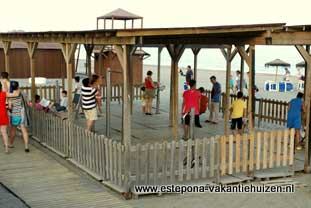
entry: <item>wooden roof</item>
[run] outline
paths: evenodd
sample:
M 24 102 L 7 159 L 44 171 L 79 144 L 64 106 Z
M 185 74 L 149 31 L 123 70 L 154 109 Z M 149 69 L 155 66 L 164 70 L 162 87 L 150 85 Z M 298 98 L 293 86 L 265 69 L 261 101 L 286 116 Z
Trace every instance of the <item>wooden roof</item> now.
M 303 26 L 287 26 L 283 23 L 275 23 L 273 24 L 234 25 L 219 26 L 172 28 L 156 28 L 100 30 L 80 31 L 57 31 L 35 32 L 20 32 L 0 33 L 0 41 L 24 41 L 22 42 L 32 41 L 50 43 L 73 43 L 107 45 L 127 44 L 132 45 L 148 47 L 152 47 L 165 46 L 169 44 L 181 44 L 193 47 L 218 46 L 231 45 L 301 45 L 311 44 L 311 27 L 307 25 Z
M 142 17 L 135 14 L 129 12 L 123 9 L 119 8 L 102 16 L 96 18 L 99 19 L 107 19 L 124 20 L 141 19 L 142 19 Z
M 56 43 L 39 43 L 38 45 L 38 49 L 55 50 L 60 50 L 61 48 L 60 44 Z M 27 49 L 27 44 L 24 42 L 14 42 L 12 43 L 10 48 L 13 49 Z M 3 48 L 3 46 L 1 42 L 0 43 L 0 48 Z

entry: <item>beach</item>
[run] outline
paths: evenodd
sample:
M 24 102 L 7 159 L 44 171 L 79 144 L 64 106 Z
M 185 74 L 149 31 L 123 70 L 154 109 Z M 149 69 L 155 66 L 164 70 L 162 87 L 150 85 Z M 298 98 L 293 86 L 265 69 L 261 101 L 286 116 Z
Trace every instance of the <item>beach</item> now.
M 296 76 L 290 76 L 290 80 L 294 86 L 294 91 L 288 92 L 272 92 L 264 91 L 264 85 L 265 81 L 270 80 L 274 80 L 274 75 L 270 74 L 260 73 L 255 73 L 255 85 L 259 88 L 259 92 L 255 94 L 257 98 L 265 98 L 278 100 L 285 101 L 289 101 L 296 96 L 297 92 L 298 92 L 297 87 L 298 80 Z M 225 92 L 226 85 L 226 73 L 224 70 L 202 69 L 198 69 L 197 73 L 197 88 L 202 87 L 208 90 L 212 90 L 212 85 L 209 79 L 212 75 L 216 76 L 217 80 L 222 86 L 222 91 Z M 160 84 L 166 86 L 164 91 L 161 92 L 161 108 L 168 108 L 169 104 L 170 90 L 169 91 L 170 83 L 170 66 L 161 66 L 160 77 Z M 153 65 L 144 65 L 144 76 L 148 70 L 151 70 L 153 73 L 152 79 L 157 82 L 157 66 Z M 183 86 L 186 78 L 180 75 L 179 80 L 180 104 L 181 102 L 182 95 L 183 91 Z M 282 75 L 278 75 L 277 81 L 282 81 L 283 77 Z M 248 83 L 248 78 L 246 72 L 244 76 L 246 79 L 246 83 Z M 232 71 L 233 78 L 235 79 L 235 71 Z M 186 70 L 182 68 L 183 72 Z

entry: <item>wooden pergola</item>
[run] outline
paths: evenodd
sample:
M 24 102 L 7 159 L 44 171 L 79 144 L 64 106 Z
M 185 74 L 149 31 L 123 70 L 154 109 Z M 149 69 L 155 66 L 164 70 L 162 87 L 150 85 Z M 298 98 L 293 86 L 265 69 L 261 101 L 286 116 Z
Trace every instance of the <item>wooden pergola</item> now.
M 305 105 L 307 116 L 306 144 L 305 153 L 305 171 L 310 172 L 310 144 L 309 139 L 311 134 L 310 129 L 311 88 L 309 87 L 311 82 L 311 58 L 309 45 L 311 45 L 311 26 L 307 25 L 299 26 L 287 26 L 281 22 L 276 24 L 239 25 L 204 27 L 174 28 L 156 28 L 108 30 L 80 31 L 31 32 L 15 33 L 0 33 L 0 40 L 3 43 L 5 56 L 5 69 L 9 72 L 10 68 L 9 63 L 10 47 L 12 42 L 19 41 L 27 43 L 30 62 L 32 81 L 32 99 L 34 102 L 35 88 L 35 80 L 36 70 L 34 66 L 35 59 L 34 54 L 39 42 L 60 43 L 67 66 L 68 91 L 72 92 L 72 58 L 78 44 L 83 44 L 93 49 L 94 45 L 113 45 L 123 69 L 123 103 L 122 110 L 123 114 L 122 123 L 123 129 L 122 140 L 124 144 L 131 145 L 131 115 L 130 110 L 132 101 L 130 96 L 132 89 L 130 82 L 131 78 L 131 66 L 130 62 L 131 56 L 136 47 L 158 47 L 160 56 L 162 48 L 167 49 L 171 58 L 170 125 L 172 126 L 174 138 L 177 138 L 179 116 L 178 113 L 178 63 L 183 53 L 186 48 L 191 48 L 194 54 L 195 60 L 194 66 L 195 78 L 197 75 L 197 56 L 201 48 L 219 48 L 224 56 L 226 63 L 227 72 L 226 77 L 225 122 L 229 120 L 229 77 L 231 73 L 231 63 L 237 53 L 242 57 L 241 69 L 244 70 L 244 62 L 248 65 L 250 74 L 249 79 L 250 86 L 249 89 L 249 129 L 253 131 L 254 123 L 253 119 L 254 105 L 254 93 L 253 89 L 255 81 L 255 45 L 294 45 L 306 63 L 306 82 Z M 69 103 L 68 110 L 69 118 L 73 119 L 73 105 Z M 72 96 L 70 92 L 67 99 L 72 100 Z M 225 127 L 224 132 L 228 134 L 228 127 Z M 160 66 L 160 58 L 158 62 Z

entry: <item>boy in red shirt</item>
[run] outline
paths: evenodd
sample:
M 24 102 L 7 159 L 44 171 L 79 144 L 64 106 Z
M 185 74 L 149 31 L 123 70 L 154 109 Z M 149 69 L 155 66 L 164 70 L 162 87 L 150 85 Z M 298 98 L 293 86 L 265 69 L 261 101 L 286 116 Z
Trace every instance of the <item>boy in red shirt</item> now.
M 195 125 L 200 128 L 202 127 L 199 122 L 199 118 L 200 110 L 199 112 L 201 94 L 196 88 L 196 81 L 194 80 L 190 80 L 189 83 L 190 89 L 185 91 L 183 94 L 182 115 L 183 113 L 184 123 L 184 138 L 187 139 L 189 134 L 190 119 L 191 121 L 190 114 L 191 110 L 194 109 L 195 113 Z
M 199 109 L 200 115 L 206 112 L 208 105 L 208 97 L 204 94 L 205 90 L 203 87 L 201 87 L 197 90 L 199 90 L 201 94 L 200 103 L 200 111 Z

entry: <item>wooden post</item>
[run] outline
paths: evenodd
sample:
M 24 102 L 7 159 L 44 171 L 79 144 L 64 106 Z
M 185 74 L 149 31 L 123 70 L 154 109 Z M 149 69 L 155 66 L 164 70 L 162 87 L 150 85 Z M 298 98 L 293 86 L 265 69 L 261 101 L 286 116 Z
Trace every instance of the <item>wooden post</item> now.
M 10 61 L 9 56 L 9 55 L 11 44 L 11 42 L 9 41 L 2 41 L 3 45 L 5 60 L 4 59 L 5 63 L 5 71 L 9 73 L 10 73 L 10 66 L 9 59 Z
M 228 123 L 229 121 L 229 114 L 230 96 L 230 84 L 231 66 L 231 61 L 230 59 L 232 50 L 231 46 L 227 48 L 227 52 L 225 49 L 221 49 L 223 55 L 226 60 L 226 90 L 224 108 L 225 108 L 224 113 L 224 132 L 226 136 L 229 135 Z
M 106 29 L 106 19 L 104 19 L 104 29 Z
M 73 118 L 73 114 L 72 95 L 72 70 L 73 72 L 72 62 L 75 50 L 76 50 L 77 44 L 67 43 L 63 43 L 61 44 L 62 50 L 62 52 L 65 59 L 66 64 L 67 80 L 67 88 L 68 102 L 68 117 L 71 121 Z
M 134 81 L 133 64 L 133 54 L 135 53 L 136 47 L 129 47 L 128 61 L 128 72 L 129 82 L 128 86 L 130 99 L 130 110 L 131 116 L 133 113 L 133 108 L 134 94 L 134 90 L 133 85 Z
M 255 96 L 254 86 L 255 70 L 255 46 L 250 46 L 249 49 L 249 53 L 251 64 L 249 68 L 249 78 L 248 95 L 249 99 L 248 103 L 249 123 L 249 129 L 251 132 L 254 128 L 254 124 L 255 106 Z
M 255 99 L 254 98 L 254 87 L 255 59 L 255 47 L 254 45 L 250 45 L 248 51 L 249 49 L 249 54 L 247 54 L 247 53 L 242 46 L 236 46 L 237 50 L 241 57 L 243 57 L 249 68 L 249 83 L 248 92 L 249 96 L 248 105 L 248 114 L 249 126 L 249 130 L 252 131 L 254 127 L 254 111 L 253 107 L 254 105 L 253 103 Z
M 173 128 L 173 136 L 176 140 L 178 136 L 178 120 L 179 122 L 178 115 L 178 108 L 179 110 L 178 101 L 178 97 L 179 93 L 178 92 L 179 88 L 178 77 L 179 72 L 178 67 L 178 63 L 185 49 L 184 45 L 177 45 L 169 44 L 171 45 L 167 45 L 167 49 L 171 57 L 171 81 L 170 110 L 170 124 Z
M 134 27 L 134 19 L 132 19 L 131 22 L 132 30 Z
M 244 73 L 244 60 L 242 56 L 241 55 L 240 70 L 241 73 L 240 78 L 240 83 L 238 83 L 240 86 L 241 91 L 243 92 L 244 86 L 243 87 Z M 244 45 L 243 48 L 244 50 Z
M 110 137 L 110 123 L 111 113 L 110 109 L 111 95 L 111 69 L 109 68 L 107 68 L 106 75 L 106 136 L 109 137 Z
M 304 165 L 304 171 L 308 173 L 311 172 L 310 155 L 310 150 L 311 146 L 310 139 L 311 131 L 310 127 L 311 117 L 311 88 L 306 86 L 309 86 L 311 82 L 311 56 L 307 50 L 302 46 L 300 45 L 296 45 L 296 48 L 305 61 L 307 66 L 307 72 L 305 82 L 305 86 L 306 90 L 305 94 L 305 98 L 304 102 L 305 104 L 304 108 L 306 117 L 306 123 L 305 142 L 305 146 Z
M 158 56 L 157 71 L 157 81 L 159 85 L 161 79 L 159 78 L 161 78 L 160 74 L 161 76 L 161 53 L 163 49 L 163 47 L 158 47 Z M 156 104 L 156 114 L 159 114 L 160 112 L 160 91 L 158 87 L 157 89 Z
M 111 26 L 112 28 L 110 29 L 114 29 L 114 18 L 112 16 L 112 21 Z
M 35 108 L 35 97 L 36 93 L 35 74 L 35 51 L 38 45 L 38 43 L 36 42 L 28 42 L 27 45 L 27 49 L 30 60 L 30 65 L 31 83 L 31 96 L 32 106 L 34 110 Z
M 86 52 L 86 61 L 87 71 L 88 77 L 91 77 L 92 73 L 91 62 L 91 57 L 94 47 L 94 45 L 92 44 L 84 44 L 84 45 Z
M 197 82 L 197 58 L 199 53 L 201 49 L 202 48 L 192 48 L 192 51 L 194 55 L 194 78 Z
M 129 66 L 128 68 L 129 62 L 129 57 L 131 46 L 127 45 L 116 45 L 115 47 L 119 61 L 120 61 L 123 71 L 123 95 L 122 116 L 122 143 L 125 145 L 130 145 L 131 143 L 131 116 L 129 110 L 130 107 L 129 102 L 129 94 L 128 90 L 129 84 L 129 79 L 128 74 Z

